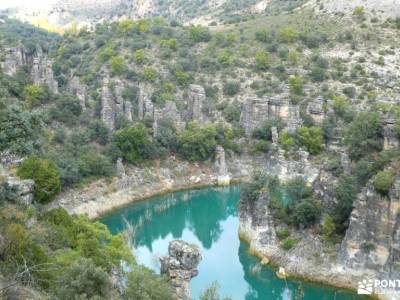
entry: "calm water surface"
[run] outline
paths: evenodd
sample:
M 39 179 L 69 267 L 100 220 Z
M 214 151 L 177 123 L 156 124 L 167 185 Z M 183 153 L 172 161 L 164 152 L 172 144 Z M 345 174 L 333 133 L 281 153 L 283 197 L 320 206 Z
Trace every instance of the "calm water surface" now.
M 167 254 L 168 245 L 171 240 L 180 239 L 196 244 L 200 247 L 203 258 L 199 266 L 199 275 L 191 281 L 191 289 L 193 297 L 197 300 L 200 293 L 214 281 L 219 281 L 221 294 L 230 296 L 235 300 L 294 300 L 302 289 L 304 295 L 303 300 L 340 300 L 361 299 L 361 297 L 348 292 L 322 286 L 291 280 L 286 281 L 278 279 L 270 268 L 261 266 L 258 259 L 247 253 L 248 248 L 246 244 L 240 241 L 238 237 L 238 225 L 237 206 L 240 195 L 240 188 L 236 186 L 227 188 L 211 188 L 173 193 L 168 195 L 153 198 L 149 201 L 140 202 L 112 213 L 101 220 L 114 233 L 118 233 L 126 229 L 126 221 L 135 226 L 135 232 L 132 248 L 137 261 L 159 272 L 159 257 Z

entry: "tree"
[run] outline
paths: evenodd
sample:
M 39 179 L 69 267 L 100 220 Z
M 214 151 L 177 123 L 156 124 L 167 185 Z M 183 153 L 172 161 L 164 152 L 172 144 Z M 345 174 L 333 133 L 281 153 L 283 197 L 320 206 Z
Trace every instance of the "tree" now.
M 121 129 L 114 134 L 114 140 L 117 146 L 121 152 L 125 160 L 130 163 L 135 164 L 143 161 L 143 160 L 151 157 L 153 149 L 150 139 L 148 131 L 143 124 L 138 124 L 128 128 Z
M 376 191 L 381 194 L 386 196 L 389 192 L 392 186 L 394 181 L 395 175 L 393 172 L 389 171 L 379 171 L 374 178 L 373 184 Z
M 382 122 L 380 117 L 377 113 L 373 112 L 361 112 L 356 116 L 355 120 L 351 123 L 347 133 L 345 137 L 345 142 L 348 146 L 349 152 L 351 158 L 357 160 L 363 156 L 371 153 L 380 151 L 382 148 L 382 143 L 383 129 Z
M 28 154 L 32 151 L 33 146 L 40 124 L 39 118 L 34 114 L 22 110 L 17 106 L 0 102 L 0 151 L 4 151 L 6 150 L 12 153 L 25 155 Z
M 185 130 L 180 133 L 178 137 L 178 150 L 181 155 L 186 159 L 192 161 L 200 161 L 205 160 L 211 157 L 214 153 L 216 146 L 217 146 L 216 137 L 217 132 L 215 127 L 211 125 L 206 126 L 202 127 L 198 124 L 194 122 L 190 122 Z
M 352 176 L 347 175 L 343 175 L 339 180 L 337 185 L 334 190 L 334 193 L 337 200 L 337 204 L 334 210 L 334 217 L 336 224 L 338 224 L 337 228 L 338 232 L 343 232 L 347 228 L 348 224 L 348 220 L 352 211 L 353 207 L 353 202 L 356 198 L 358 191 L 358 187 L 356 179 Z
M 306 147 L 307 151 L 311 154 L 317 154 L 321 152 L 324 146 L 323 133 L 321 128 L 319 127 L 300 127 L 297 131 L 297 138 L 300 145 Z
M 132 300 L 142 299 L 161 300 L 174 300 L 175 298 L 172 290 L 170 285 L 165 278 L 157 275 L 152 271 L 142 266 L 134 266 L 132 270 L 129 272 L 127 282 L 126 295 L 127 299 Z
M 110 284 L 107 273 L 95 265 L 91 259 L 80 258 L 70 266 L 64 270 L 60 276 L 56 285 L 54 285 L 55 293 L 59 299 L 63 300 L 78 299 L 107 299 L 109 294 Z
M 39 85 L 29 85 L 25 87 L 24 91 L 24 95 L 29 108 L 49 100 L 49 95 L 48 90 L 43 87 Z
M 61 186 L 60 173 L 58 168 L 55 163 L 49 160 L 43 160 L 33 155 L 32 157 L 25 159 L 19 167 L 17 171 L 18 176 L 23 179 L 33 179 L 35 182 L 35 190 L 34 192 L 35 200 L 41 203 L 46 203 L 52 201 L 55 197 L 61 190 Z

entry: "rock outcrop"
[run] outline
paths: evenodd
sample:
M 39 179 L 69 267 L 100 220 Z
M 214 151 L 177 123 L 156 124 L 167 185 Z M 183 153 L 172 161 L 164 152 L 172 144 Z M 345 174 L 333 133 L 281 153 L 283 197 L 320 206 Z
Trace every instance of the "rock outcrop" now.
M 351 215 L 350 224 L 343 241 L 338 256 L 338 263 L 342 265 L 350 272 L 360 270 L 374 274 L 376 278 L 385 279 L 394 279 L 400 277 L 400 213 L 400 178 L 398 177 L 395 181 L 392 189 L 387 197 L 382 196 L 375 192 L 373 188 L 370 184 L 360 193 L 355 202 L 355 206 Z
M 7 177 L 6 182 L 10 187 L 15 189 L 17 196 L 17 201 L 23 205 L 28 205 L 32 203 L 33 202 L 34 194 L 34 188 L 35 184 L 33 180 L 29 179 L 23 180 L 13 177 Z
M 250 136 L 255 129 L 263 125 L 268 120 L 280 118 L 286 125 L 286 130 L 293 132 L 302 124 L 302 120 L 300 116 L 300 109 L 298 105 L 291 104 L 289 98 L 286 94 L 274 97 L 265 97 L 261 98 L 255 97 L 247 99 L 244 104 L 241 115 L 240 122 L 244 129 L 247 136 Z
M 192 84 L 189 86 L 188 105 L 188 119 L 191 120 L 195 120 L 201 122 L 205 121 L 204 120 L 203 112 L 202 111 L 204 103 L 206 98 L 205 93 L 205 91 L 203 87 L 199 85 Z
M 323 123 L 325 116 L 324 105 L 324 101 L 323 97 L 319 96 L 313 101 L 308 104 L 307 109 L 308 113 L 309 113 L 313 120 L 316 125 L 320 125 Z
M 25 52 L 22 47 L 14 47 L 10 48 L 5 48 L 4 51 L 4 59 L 2 63 L 1 61 L 1 68 L 2 72 L 10 76 L 13 76 L 17 71 L 20 67 L 26 63 L 26 57 Z
M 39 46 L 36 51 L 33 57 L 32 73 L 32 77 L 34 84 L 47 86 L 52 93 L 58 93 L 58 84 L 54 77 L 52 67 L 52 62 Z
M 138 117 L 141 121 L 142 120 L 146 117 L 153 118 L 154 110 L 154 106 L 151 97 L 153 90 L 152 86 L 148 84 L 144 83 L 140 83 L 139 85 L 139 89 L 138 110 Z
M 217 146 L 216 151 L 216 159 L 215 163 L 217 172 L 217 184 L 222 186 L 229 185 L 230 183 L 230 175 L 229 175 L 226 163 L 225 155 L 225 151 L 223 147 L 219 146 Z
M 191 300 L 190 290 L 189 286 L 190 280 L 198 274 L 197 267 L 202 258 L 199 250 L 197 246 L 189 244 L 180 240 L 175 240 L 170 242 L 168 250 L 168 256 L 161 258 L 161 274 L 164 274 L 170 278 L 172 287 L 175 291 L 178 300 Z

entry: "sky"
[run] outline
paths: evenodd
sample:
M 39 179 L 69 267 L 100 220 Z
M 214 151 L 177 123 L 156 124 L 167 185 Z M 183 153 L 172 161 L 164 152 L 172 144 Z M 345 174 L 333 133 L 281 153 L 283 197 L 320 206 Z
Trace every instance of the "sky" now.
M 0 9 L 3 9 L 17 6 L 32 7 L 40 7 L 44 5 L 46 5 L 55 1 L 56 0 L 0 0 Z

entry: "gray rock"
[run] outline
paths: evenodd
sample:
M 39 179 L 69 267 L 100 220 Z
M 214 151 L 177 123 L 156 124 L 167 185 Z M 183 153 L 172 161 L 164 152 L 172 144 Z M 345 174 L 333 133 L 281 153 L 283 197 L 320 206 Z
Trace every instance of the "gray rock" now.
M 35 184 L 33 180 L 29 179 L 25 180 L 23 180 L 13 177 L 8 177 L 6 181 L 9 186 L 12 187 L 16 189 L 17 197 L 17 201 L 24 205 L 28 205 L 32 203 L 34 198 L 34 188 Z
M 218 185 L 229 185 L 230 181 L 230 176 L 228 172 L 227 165 L 226 166 L 225 152 L 224 148 L 218 145 L 216 149 L 216 156 L 215 165 L 217 173 L 217 181 Z
M 182 300 L 191 300 L 190 290 L 189 286 L 190 280 L 198 274 L 197 267 L 202 258 L 199 250 L 197 246 L 189 244 L 180 240 L 175 240 L 170 242 L 168 252 L 168 256 L 160 258 L 161 264 L 161 274 L 167 275 L 171 280 L 171 284 L 176 293 L 177 299 Z
M 84 85 L 80 83 L 80 79 L 78 76 L 74 76 L 70 81 L 68 86 L 70 91 L 76 95 L 79 100 L 83 111 L 86 109 L 87 91 L 87 87 Z
M 203 87 L 199 85 L 192 84 L 189 86 L 188 105 L 189 115 L 189 119 L 192 120 L 200 121 L 200 122 L 204 121 L 204 117 L 202 111 L 204 103 L 206 98 L 205 93 L 205 91 Z

